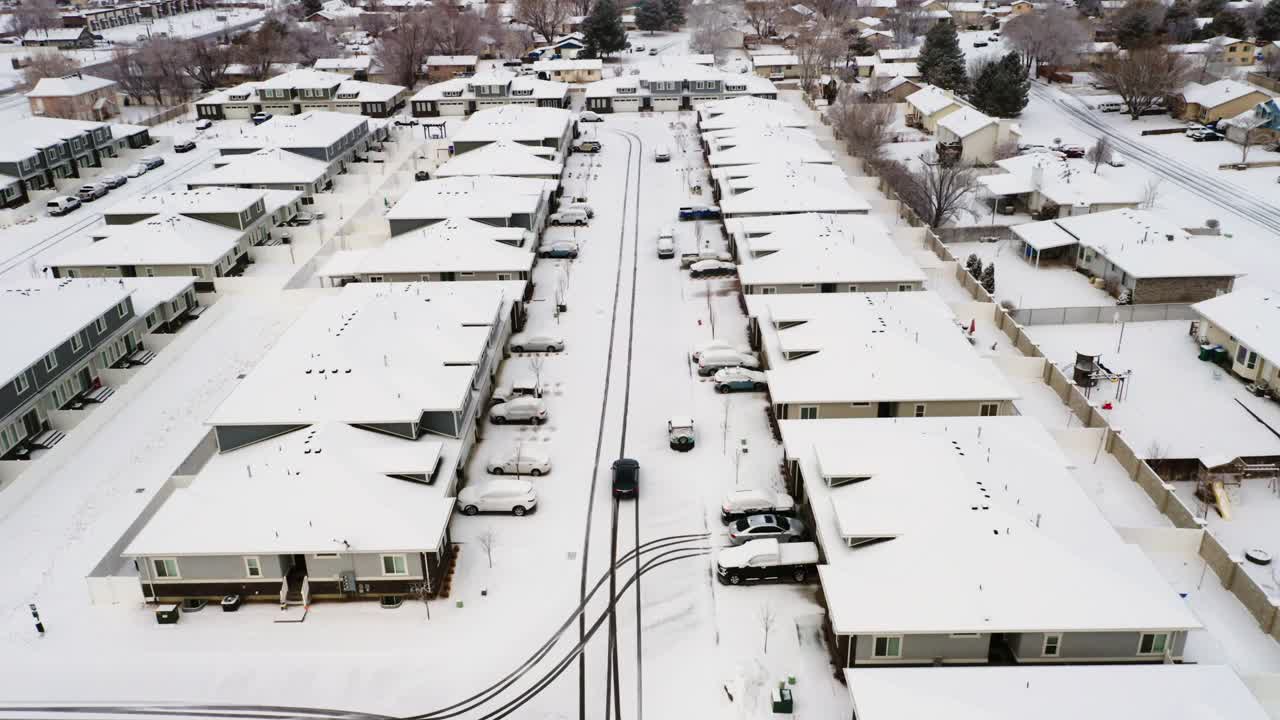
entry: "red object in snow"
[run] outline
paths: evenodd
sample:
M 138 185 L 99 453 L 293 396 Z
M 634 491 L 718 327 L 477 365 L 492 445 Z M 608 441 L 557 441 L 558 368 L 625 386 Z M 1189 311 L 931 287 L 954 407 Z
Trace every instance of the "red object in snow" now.
M 1114 408 L 1111 402 L 1107 402 L 1102 405 L 1102 409 L 1106 410 L 1110 410 Z
M 972 335 L 976 332 L 976 319 L 972 319 L 969 328 L 969 334 Z

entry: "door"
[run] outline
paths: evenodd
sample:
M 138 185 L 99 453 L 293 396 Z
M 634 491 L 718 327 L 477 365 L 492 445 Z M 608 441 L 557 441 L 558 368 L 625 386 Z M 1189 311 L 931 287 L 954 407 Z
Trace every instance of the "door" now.
M 38 414 L 37 410 L 33 409 L 23 416 L 22 423 L 27 437 L 31 437 L 37 435 L 42 431 L 43 427 Z
M 121 266 L 121 273 L 123 277 L 137 277 L 137 270 L 135 266 L 129 265 Z
M 456 278 L 455 273 L 451 272 L 443 272 L 440 277 L 441 281 L 454 281 Z
M 634 112 L 640 109 L 640 98 L 614 98 L 612 102 L 612 108 L 614 112 Z
M 821 283 L 821 293 L 831 293 L 836 292 L 836 283 Z
M 896 416 L 896 402 L 883 401 L 878 403 L 877 412 L 877 418 L 888 418 Z
M 86 366 L 78 372 L 80 391 L 84 391 L 90 389 L 93 383 L 92 375 L 89 368 Z

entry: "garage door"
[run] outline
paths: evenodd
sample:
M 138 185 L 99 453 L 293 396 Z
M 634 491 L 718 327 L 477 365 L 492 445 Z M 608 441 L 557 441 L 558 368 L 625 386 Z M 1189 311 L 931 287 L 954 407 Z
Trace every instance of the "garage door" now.
M 665 97 L 663 98 L 652 98 L 652 104 L 654 111 L 677 111 L 680 109 L 681 97 L 669 98 Z
M 695 108 L 706 103 L 724 100 L 725 98 L 721 96 L 712 96 L 696 97 L 690 97 L 691 106 Z
M 253 113 L 253 105 L 224 105 L 223 109 L 226 119 L 249 119 Z
M 442 101 L 437 103 L 440 115 L 449 115 L 451 116 L 464 115 L 466 111 L 466 101 Z
M 293 115 L 293 104 L 276 105 L 264 104 L 263 107 L 264 111 L 276 115 Z
M 614 98 L 612 102 L 612 107 L 615 112 L 635 112 L 639 110 L 640 106 L 640 98 Z

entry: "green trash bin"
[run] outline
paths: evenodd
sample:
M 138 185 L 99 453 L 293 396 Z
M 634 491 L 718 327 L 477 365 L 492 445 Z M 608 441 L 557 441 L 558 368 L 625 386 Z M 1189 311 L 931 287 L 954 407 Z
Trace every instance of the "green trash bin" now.
M 1227 349 L 1220 345 L 1214 346 L 1213 359 L 1215 363 L 1224 364 L 1229 361 L 1229 357 Z
M 775 714 L 793 714 L 793 694 L 791 689 L 783 687 L 773 690 L 772 695 L 772 712 Z
M 1214 346 L 1210 345 L 1200 345 L 1198 357 L 1199 361 L 1211 361 L 1213 357 Z

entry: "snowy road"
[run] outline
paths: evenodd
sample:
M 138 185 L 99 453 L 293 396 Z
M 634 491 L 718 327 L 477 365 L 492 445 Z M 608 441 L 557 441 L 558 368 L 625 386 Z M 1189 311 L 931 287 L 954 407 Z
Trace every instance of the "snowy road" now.
M 1034 82 L 1031 87 L 1036 96 L 1054 105 L 1071 118 L 1074 124 L 1095 137 L 1106 136 L 1124 156 L 1155 174 L 1197 195 L 1211 203 L 1251 221 L 1274 233 L 1280 233 L 1280 207 L 1235 184 L 1218 179 L 1212 174 L 1186 164 L 1150 148 L 1115 129 L 1097 117 L 1096 112 L 1085 107 L 1080 101 Z

